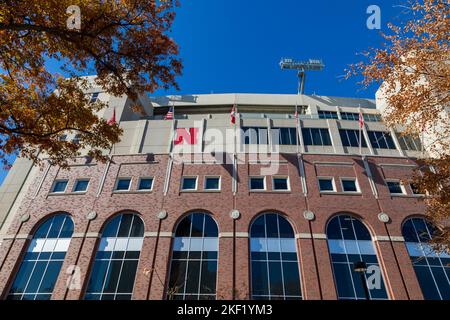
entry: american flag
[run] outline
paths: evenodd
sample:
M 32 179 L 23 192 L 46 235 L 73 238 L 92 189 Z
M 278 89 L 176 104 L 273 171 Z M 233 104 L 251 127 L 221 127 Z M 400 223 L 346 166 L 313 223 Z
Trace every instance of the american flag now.
M 168 112 L 165 117 L 164 120 L 173 120 L 174 118 L 174 111 L 173 107 L 170 107 Z
M 234 124 L 236 123 L 236 105 L 233 105 L 230 115 L 231 117 L 231 123 Z
M 359 114 L 359 125 L 361 130 L 364 126 L 364 122 L 365 124 L 363 114 L 361 111 Z

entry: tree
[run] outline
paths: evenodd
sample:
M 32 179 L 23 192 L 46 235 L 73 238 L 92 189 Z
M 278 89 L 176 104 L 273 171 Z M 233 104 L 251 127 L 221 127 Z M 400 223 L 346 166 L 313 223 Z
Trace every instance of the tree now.
M 348 75 L 362 75 L 364 87 L 376 83 L 381 84 L 380 90 L 381 96 L 386 102 L 384 120 L 389 127 L 403 127 L 405 135 L 411 135 L 422 138 L 428 158 L 421 160 L 411 180 L 421 192 L 428 195 L 424 199 L 427 205 L 427 216 L 438 227 L 433 242 L 437 250 L 450 250 L 450 121 L 449 117 L 450 87 L 450 27 L 449 23 L 450 7 L 446 0 L 415 0 L 406 6 L 408 17 L 403 24 L 398 25 L 389 24 L 389 34 L 382 34 L 386 42 L 382 47 L 365 53 L 366 60 L 350 67 Z
M 96 113 L 107 106 L 100 102 L 89 103 L 89 98 L 82 92 L 89 84 L 81 76 L 91 71 L 97 75 L 96 84 L 112 95 L 119 96 L 126 94 L 134 101 L 145 91 L 153 92 L 159 88 L 177 87 L 175 77 L 181 73 L 181 61 L 177 58 L 178 47 L 168 35 L 174 18 L 174 8 L 179 4 L 174 0 L 111 0 L 103 1 L 81 0 L 3 0 L 0 9 L 0 161 L 7 165 L 6 155 L 16 152 L 37 162 L 43 161 L 37 154 L 42 151 L 56 164 L 67 166 L 67 159 L 80 155 L 80 150 L 89 149 L 89 156 L 104 161 L 102 151 L 120 140 L 121 131 L 117 125 L 108 125 L 104 119 L 100 119 Z M 63 132 L 73 132 L 79 134 L 79 143 L 61 141 L 60 137 Z M 49 60 L 60 66 L 58 71 L 68 75 L 69 80 L 50 70 Z M 134 108 L 138 111 L 140 106 L 136 101 Z

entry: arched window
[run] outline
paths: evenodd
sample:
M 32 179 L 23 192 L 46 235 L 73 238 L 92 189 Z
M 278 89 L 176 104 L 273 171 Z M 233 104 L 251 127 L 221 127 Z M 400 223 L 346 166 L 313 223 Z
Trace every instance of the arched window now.
M 402 233 L 405 239 L 408 252 L 410 256 L 419 282 L 425 299 L 430 300 L 450 300 L 450 255 L 443 253 L 436 253 L 427 242 L 432 239 L 434 232 L 434 227 L 422 218 L 413 218 L 406 221 L 403 226 Z
M 42 223 L 35 233 L 27 250 L 22 263 L 9 292 L 8 299 L 17 300 L 48 300 L 50 299 L 72 237 L 74 226 L 71 217 L 66 214 L 58 214 L 48 219 Z
M 290 224 L 286 219 L 279 215 L 270 213 L 262 215 L 253 222 L 251 229 L 250 249 L 251 253 L 251 273 L 252 295 L 252 299 L 271 300 L 280 299 L 284 300 L 291 299 L 302 299 L 300 276 L 295 237 L 294 232 Z
M 218 254 L 218 230 L 217 225 L 213 219 L 208 215 L 203 213 L 193 213 L 183 219 L 177 227 L 173 247 L 169 286 L 167 296 L 168 300 L 214 300 L 216 296 L 217 264 Z
M 339 299 L 346 300 L 368 299 L 379 300 L 388 299 L 381 270 L 378 261 L 370 233 L 361 221 L 345 214 L 333 218 L 329 223 L 327 227 L 327 235 L 336 286 Z M 367 270 L 362 272 L 355 271 L 355 263 L 364 262 Z M 366 286 L 369 295 L 367 298 L 364 286 Z
M 85 297 L 86 300 L 131 300 L 133 291 L 137 268 L 144 237 L 144 225 L 140 217 L 134 214 L 122 214 L 112 219 L 106 226 L 103 232 L 93 266 Z

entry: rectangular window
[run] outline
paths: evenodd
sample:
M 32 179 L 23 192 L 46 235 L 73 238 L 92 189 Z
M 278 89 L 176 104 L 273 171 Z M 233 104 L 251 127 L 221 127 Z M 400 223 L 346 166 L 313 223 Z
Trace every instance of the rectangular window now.
M 80 179 L 76 181 L 74 185 L 73 192 L 86 192 L 88 188 L 89 183 L 89 179 Z
M 118 178 L 117 183 L 116 181 L 116 186 L 115 191 L 128 191 L 130 190 L 131 182 L 131 178 Z
M 354 130 L 340 129 L 339 131 L 342 143 L 343 146 L 348 147 L 359 147 L 359 138 L 360 134 L 359 130 Z M 362 132 L 361 131 L 361 135 L 362 147 L 367 147 L 367 145 L 366 141 Z
M 74 144 L 78 144 L 80 143 L 80 139 L 81 135 L 80 134 L 76 134 L 73 139 L 72 141 Z
M 274 192 L 275 191 L 288 191 L 290 190 L 289 181 L 288 177 L 273 177 L 272 183 Z
M 207 190 L 212 191 L 216 191 L 221 189 L 221 184 L 220 186 L 221 178 L 219 177 L 205 177 L 205 184 L 204 189 Z
M 374 131 L 368 131 L 369 139 L 373 148 L 384 149 L 396 149 L 396 147 L 390 134 L 390 133 L 386 132 Z
M 391 194 L 405 194 L 404 189 L 400 182 L 401 181 L 387 181 L 386 183 L 388 187 Z
M 377 114 L 363 114 L 363 117 L 366 122 L 381 122 L 382 120 L 381 115 Z
M 61 142 L 66 141 L 67 137 L 67 135 L 65 134 L 60 135 L 58 136 L 58 140 Z
M 341 112 L 341 118 L 342 120 L 359 121 L 359 113 L 343 112 Z
M 151 191 L 153 187 L 153 178 L 140 178 L 138 188 L 139 191 Z
M 338 119 L 338 115 L 337 112 L 329 111 L 319 111 L 318 114 L 320 119 Z
M 420 151 L 422 150 L 422 146 L 421 142 L 419 138 L 415 138 L 411 136 L 407 135 L 401 135 L 397 132 L 397 136 L 400 146 L 402 150 L 411 151 Z
M 304 140 L 304 144 L 308 146 L 331 146 L 332 144 L 328 129 L 316 128 L 302 128 L 302 135 Z
M 99 92 L 94 92 L 91 96 L 89 103 L 93 103 L 97 101 L 98 100 Z
M 266 190 L 265 183 L 265 178 L 263 177 L 250 177 L 250 190 Z
M 253 144 L 258 144 L 267 145 L 268 143 L 268 129 L 263 127 L 244 127 L 242 128 L 243 132 L 243 135 L 242 140 L 246 145 Z
M 334 192 L 335 190 L 334 179 L 332 178 L 319 178 L 318 182 L 319 184 L 319 190 L 322 192 Z
M 56 180 L 53 185 L 51 193 L 64 193 L 67 187 L 68 181 L 69 180 Z
M 286 145 L 297 145 L 297 132 L 296 128 L 273 128 L 272 131 L 273 144 Z
M 197 177 L 183 177 L 182 180 L 182 190 L 186 191 L 190 191 L 197 190 Z
M 418 186 L 412 183 L 410 185 L 411 190 L 414 195 L 423 195 L 423 194 L 418 187 Z
M 342 178 L 341 180 L 342 186 L 342 190 L 345 192 L 359 192 L 359 190 L 357 184 L 356 179 L 350 178 Z

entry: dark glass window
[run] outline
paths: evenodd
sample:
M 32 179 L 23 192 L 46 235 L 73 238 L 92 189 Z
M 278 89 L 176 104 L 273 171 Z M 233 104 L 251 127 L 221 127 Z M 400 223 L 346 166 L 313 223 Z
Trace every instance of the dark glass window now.
M 205 180 L 205 190 L 220 190 L 220 178 L 218 177 L 206 177 Z
M 253 190 L 265 190 L 265 178 L 263 177 L 250 177 L 250 189 Z
M 319 190 L 322 191 L 335 191 L 334 187 L 333 180 L 332 178 L 319 178 L 318 183 L 319 181 Z
M 68 180 L 60 180 L 55 182 L 53 186 L 52 191 L 54 193 L 61 193 L 65 192 L 68 182 Z
M 385 183 L 387 184 L 387 185 L 391 194 L 404 194 L 403 190 L 399 181 L 389 181 Z
M 197 178 L 195 177 L 183 177 L 182 182 L 182 189 L 185 190 L 196 190 L 197 188 Z
M 170 300 L 216 300 L 217 261 L 218 257 L 218 229 L 216 223 L 209 215 L 202 213 L 193 213 L 183 219 L 177 227 L 173 246 L 169 285 L 167 292 L 167 298 Z
M 356 180 L 350 179 L 341 179 L 342 183 L 343 191 L 346 192 L 358 192 L 358 189 L 356 184 Z
M 388 298 L 381 271 L 370 234 L 366 227 L 358 220 L 350 216 L 344 215 L 340 215 L 335 217 L 328 223 L 327 230 L 328 245 L 331 256 L 333 270 L 338 296 L 342 300 L 353 300 L 366 299 L 364 289 L 364 284 L 361 279 L 360 274 L 354 271 L 354 262 L 365 262 L 368 269 L 364 275 L 366 284 L 369 291 L 369 298 L 373 300 L 386 300 Z
M 340 129 L 339 131 L 341 139 L 343 146 L 348 147 L 359 147 L 359 138 L 360 134 L 359 130 L 354 130 Z M 361 137 L 362 147 L 367 147 L 367 144 L 363 134 L 361 132 Z
M 130 189 L 131 179 L 132 178 L 119 178 L 117 182 L 116 189 L 114 190 L 119 191 L 128 191 Z
M 331 146 L 332 144 L 328 129 L 310 128 L 303 128 L 302 131 L 302 135 L 304 140 L 304 144 L 308 146 L 308 145 L 313 146 L 311 145 L 320 146 Z
M 359 113 L 342 112 L 341 113 L 341 118 L 342 120 L 359 121 Z
M 421 142 L 419 138 L 415 138 L 411 136 L 407 135 L 403 135 L 397 134 L 397 136 L 400 146 L 402 150 L 411 151 L 420 151 L 422 150 L 422 146 Z
M 91 103 L 93 103 L 97 101 L 98 100 L 99 92 L 95 92 L 91 95 L 90 102 Z
M 144 225 L 141 219 L 137 215 L 131 214 L 122 214 L 109 221 L 103 232 L 92 269 L 85 296 L 85 300 L 131 300 L 133 291 L 137 268 L 144 237 Z
M 74 228 L 72 220 L 67 214 L 58 214 L 48 219 L 38 228 L 33 237 L 18 271 L 7 298 L 11 300 L 49 300 L 60 272 L 61 267 L 64 261 L 65 255 L 68 249 Z
M 377 114 L 363 114 L 363 117 L 366 122 L 381 122 L 382 120 L 381 115 Z
M 428 242 L 432 239 L 435 229 L 432 225 L 422 218 L 411 218 L 404 223 L 402 231 L 403 236 L 406 242 L 406 246 L 411 259 L 420 285 L 425 299 L 430 300 L 450 300 L 450 254 L 443 252 L 439 253 L 434 251 Z
M 385 132 L 373 131 L 368 131 L 369 139 L 373 148 L 384 149 L 396 149 L 395 145 L 391 136 L 390 133 Z
M 89 184 L 89 180 L 77 180 L 74 186 L 74 192 L 83 192 L 87 191 L 88 186 Z
M 320 119 L 338 119 L 338 115 L 337 112 L 329 111 L 319 111 L 318 114 Z
M 273 128 L 272 130 L 273 144 L 276 145 L 297 145 L 297 132 L 296 128 Z
M 273 189 L 277 191 L 284 190 L 289 190 L 289 187 L 288 178 L 284 177 L 276 177 L 274 178 L 273 179 Z
M 253 144 L 258 144 L 267 145 L 268 143 L 268 129 L 263 127 L 242 127 L 242 129 L 243 135 L 242 140 L 246 145 Z
M 298 257 L 297 256 L 296 243 L 294 231 L 288 221 L 278 214 L 267 213 L 257 218 L 253 223 L 251 227 L 251 240 L 250 238 L 252 299 L 259 300 L 280 300 L 302 299 Z
M 138 190 L 142 190 L 141 191 L 145 190 L 147 191 L 152 190 L 153 184 L 153 178 L 141 178 L 139 182 Z

